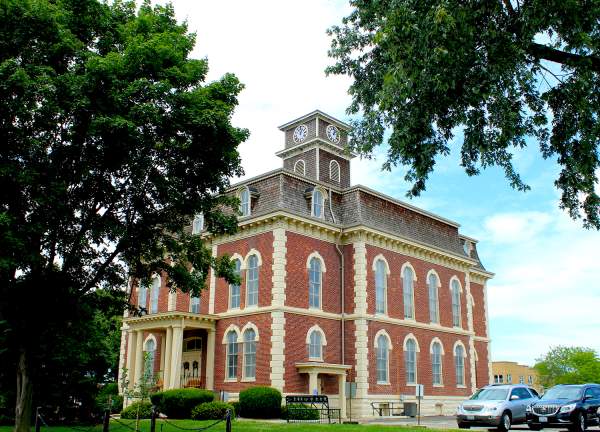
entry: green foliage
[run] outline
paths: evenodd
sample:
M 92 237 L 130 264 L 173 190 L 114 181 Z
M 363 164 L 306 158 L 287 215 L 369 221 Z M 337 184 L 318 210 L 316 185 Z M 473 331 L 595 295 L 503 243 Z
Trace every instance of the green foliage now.
M 461 163 L 468 175 L 476 175 L 483 169 L 495 165 L 503 169 L 511 186 L 519 190 L 529 189 L 514 168 L 511 158 L 531 140 L 537 140 L 542 158 L 556 159 L 562 170 L 554 184 L 562 191 L 560 206 L 567 209 L 573 218 L 583 217 L 583 226 L 600 229 L 600 198 L 594 189 L 600 164 L 600 126 L 598 120 L 600 105 L 600 5 L 597 1 L 523 0 L 471 2 L 456 0 L 419 0 L 381 1 L 352 0 L 353 12 L 338 25 L 328 31 L 333 38 L 329 54 L 337 63 L 327 68 L 327 73 L 348 75 L 354 79 L 349 91 L 353 99 L 347 113 L 363 116 L 354 125 L 352 146 L 361 154 L 368 155 L 384 140 L 384 132 L 389 129 L 387 160 L 384 169 L 397 165 L 408 166 L 405 180 L 413 184 L 407 196 L 417 196 L 422 192 L 439 156 L 448 156 L 453 139 L 462 140 Z
M 155 393 L 150 398 L 152 402 L 158 409 L 162 413 L 170 418 L 183 419 L 187 419 L 191 418 L 192 410 L 200 404 L 214 401 L 214 395 L 213 391 L 191 388 L 185 389 L 176 389 Z
M 244 390 L 240 392 L 239 397 L 241 415 L 248 418 L 278 418 L 280 415 L 282 395 L 278 390 L 270 387 L 256 386 Z
M 120 415 L 122 419 L 147 419 L 151 418 L 152 412 L 152 403 L 145 401 L 142 401 L 133 403 L 126 408 L 122 410 Z
M 219 401 L 208 402 L 202 403 L 193 408 L 191 414 L 191 418 L 197 420 L 213 420 L 222 419 L 225 417 L 227 410 L 230 410 L 232 419 L 235 418 L 235 410 L 232 404 L 227 403 Z
M 319 420 L 320 416 L 319 410 L 315 409 L 303 404 L 291 404 L 286 406 L 282 406 L 282 411 L 281 418 L 285 419 L 294 420 Z
M 547 388 L 551 387 L 558 384 L 580 384 L 594 382 L 600 382 L 600 359 L 597 354 L 593 349 L 581 347 L 570 347 L 558 346 L 551 348 L 545 356 L 539 359 L 534 367 L 539 375 L 540 384 Z
M 103 413 L 109 406 L 110 401 L 110 409 L 111 413 L 117 413 L 121 411 L 123 407 L 123 396 L 119 395 L 118 386 L 117 382 L 112 382 L 106 384 L 102 386 L 98 393 L 95 400 L 96 412 Z
M 238 416 L 242 416 L 241 412 L 241 408 L 240 403 L 239 401 L 232 401 L 234 402 L 230 402 L 230 403 L 234 409 L 235 414 Z

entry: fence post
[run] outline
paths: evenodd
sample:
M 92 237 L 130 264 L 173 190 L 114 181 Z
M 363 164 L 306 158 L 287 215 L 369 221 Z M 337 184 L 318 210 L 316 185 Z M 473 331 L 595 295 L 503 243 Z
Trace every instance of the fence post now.
M 156 406 L 152 406 L 151 413 L 150 432 L 155 432 L 156 426 Z
M 41 426 L 40 418 L 40 414 L 39 412 L 41 407 L 36 407 L 35 426 L 35 430 L 36 432 L 40 432 Z
M 106 409 L 104 413 L 103 424 L 103 432 L 109 432 L 109 426 L 110 414 L 110 410 Z
M 228 409 L 226 413 L 226 432 L 231 432 L 231 411 Z

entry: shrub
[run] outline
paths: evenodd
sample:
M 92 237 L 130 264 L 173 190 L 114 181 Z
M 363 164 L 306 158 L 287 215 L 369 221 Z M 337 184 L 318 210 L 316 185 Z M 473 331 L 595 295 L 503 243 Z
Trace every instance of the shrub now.
M 320 416 L 319 410 L 309 407 L 303 404 L 289 404 L 285 409 L 283 413 L 282 418 L 292 420 L 319 420 Z
M 111 413 L 117 413 L 121 411 L 123 407 L 123 396 L 118 394 L 118 387 L 117 383 L 107 383 L 100 389 L 96 397 L 95 402 L 95 411 L 98 413 L 102 413 L 107 409 L 109 398 L 111 402 Z
M 268 387 L 263 387 L 259 386 L 249 388 L 240 392 L 239 397 L 241 411 L 243 416 L 250 418 L 277 418 L 280 416 L 281 406 L 281 401 L 282 397 L 280 392 L 276 389 Z
M 225 417 L 227 410 L 231 410 L 231 418 L 233 419 L 235 416 L 235 409 L 231 404 L 223 402 L 217 401 L 213 401 L 200 404 L 193 408 L 191 415 L 192 419 L 201 420 L 215 420 L 222 419 Z
M 214 395 L 213 391 L 191 388 L 186 389 L 174 389 L 156 393 L 151 396 L 152 403 L 157 406 L 158 410 L 170 418 L 187 419 L 191 417 L 191 413 L 193 408 L 200 404 L 214 401 Z
M 238 401 L 234 401 L 229 403 L 233 406 L 236 416 L 238 416 L 238 417 L 242 416 L 241 411 L 240 402 Z
M 136 402 L 121 411 L 121 419 L 136 419 L 138 415 L 138 409 L 139 411 L 139 419 L 147 419 L 151 418 L 152 407 L 152 403 L 145 401 L 140 402 Z

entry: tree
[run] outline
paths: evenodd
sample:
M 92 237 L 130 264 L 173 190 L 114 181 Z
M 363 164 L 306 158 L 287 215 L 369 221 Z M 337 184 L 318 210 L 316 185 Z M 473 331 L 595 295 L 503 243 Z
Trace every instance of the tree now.
M 230 73 L 214 83 L 205 83 L 207 61 L 188 58 L 196 40 L 184 24 L 176 23 L 172 6 L 152 6 L 146 1 L 138 10 L 133 2 L 116 1 L 110 4 L 94 0 L 4 0 L 0 2 L 0 258 L 0 321 L 7 355 L 16 372 L 15 431 L 29 432 L 34 386 L 48 353 L 60 346 L 64 334 L 71 334 L 97 311 L 104 312 L 116 304 L 122 308 L 128 303 L 121 289 L 134 280 L 149 281 L 153 272 L 166 274 L 168 288 L 198 295 L 211 268 L 217 276 L 236 281 L 229 257 L 213 258 L 200 238 L 184 231 L 194 214 L 203 212 L 208 230 L 214 233 L 232 233 L 237 227 L 235 212 L 227 210 L 236 203 L 223 194 L 231 176 L 242 174 L 237 146 L 248 137 L 248 131 L 231 126 L 231 119 L 242 84 Z M 94 294 L 103 290 L 111 295 L 101 297 Z
M 570 347 L 558 346 L 553 348 L 541 358 L 539 359 L 534 367 L 539 375 L 541 385 L 547 388 L 559 384 L 580 384 L 600 381 L 600 359 L 597 354 L 593 349 L 581 347 Z
M 584 227 L 600 229 L 600 198 L 594 189 L 599 168 L 600 126 L 598 120 L 600 105 L 600 3 L 596 0 L 494 0 L 476 1 L 444 0 L 385 0 L 381 1 L 351 0 L 355 10 L 338 25 L 328 30 L 333 39 L 329 55 L 337 62 L 326 69 L 329 74 L 347 74 L 354 79 L 349 91 L 353 98 L 347 113 L 362 115 L 354 124 L 353 148 L 367 156 L 382 142 L 386 129 L 391 129 L 385 170 L 399 164 L 409 166 L 404 179 L 412 183 L 408 196 L 418 196 L 425 188 L 427 179 L 434 169 L 436 156 L 450 154 L 449 141 L 462 134 L 461 164 L 469 176 L 478 174 L 480 170 L 495 165 L 501 167 L 512 187 L 522 191 L 529 189 L 512 166 L 512 156 L 537 139 L 542 158 L 555 158 L 562 169 L 554 184 L 561 190 L 560 207 L 568 210 L 572 218 L 583 217 Z

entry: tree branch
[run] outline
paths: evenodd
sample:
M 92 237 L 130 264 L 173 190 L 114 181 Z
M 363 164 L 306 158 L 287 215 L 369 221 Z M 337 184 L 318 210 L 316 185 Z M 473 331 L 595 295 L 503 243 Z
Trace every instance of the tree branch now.
M 538 59 L 542 59 L 551 61 L 562 64 L 573 66 L 584 65 L 591 66 L 592 70 L 600 73 L 600 58 L 593 56 L 586 56 L 562 51 L 537 43 L 531 43 L 527 50 L 529 54 Z

